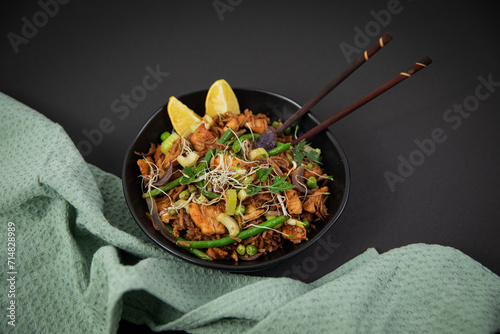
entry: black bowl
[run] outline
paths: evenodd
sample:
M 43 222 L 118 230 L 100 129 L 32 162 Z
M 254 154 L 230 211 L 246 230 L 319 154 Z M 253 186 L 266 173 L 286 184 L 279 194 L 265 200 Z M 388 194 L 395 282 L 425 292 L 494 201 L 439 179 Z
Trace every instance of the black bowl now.
M 328 220 L 323 222 L 315 223 L 316 228 L 308 233 L 308 240 L 298 245 L 286 242 L 283 248 L 252 261 L 239 261 L 238 265 L 230 261 L 204 261 L 183 249 L 172 244 L 156 231 L 145 214 L 148 210 L 146 202 L 142 197 L 142 190 L 139 170 L 136 163 L 138 158 L 134 151 L 143 152 L 148 150 L 151 142 L 159 142 L 160 133 L 173 130 L 165 105 L 152 116 L 134 139 L 125 156 L 122 173 L 123 189 L 128 206 L 137 223 L 144 233 L 165 250 L 191 263 L 211 268 L 236 272 L 246 272 L 260 270 L 270 267 L 293 257 L 317 241 L 333 224 L 340 216 L 346 204 L 349 192 L 350 178 L 347 160 L 341 147 L 330 131 L 324 131 L 308 140 L 312 147 L 321 148 L 323 159 L 323 167 L 328 175 L 332 175 L 335 181 L 329 181 L 330 195 L 326 204 L 329 214 Z M 263 113 L 268 114 L 272 121 L 279 119 L 286 120 L 301 107 L 296 102 L 277 94 L 255 89 L 233 89 L 243 110 L 247 108 L 256 113 Z M 178 99 L 197 113 L 204 113 L 207 90 L 183 95 Z M 299 135 L 320 123 L 318 119 L 309 112 L 300 121 Z

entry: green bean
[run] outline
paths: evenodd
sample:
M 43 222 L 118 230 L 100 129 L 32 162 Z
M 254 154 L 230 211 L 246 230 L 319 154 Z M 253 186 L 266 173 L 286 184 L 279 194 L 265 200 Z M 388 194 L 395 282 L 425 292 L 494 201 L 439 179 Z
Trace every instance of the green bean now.
M 200 258 L 200 259 L 210 261 L 212 260 L 212 258 L 204 252 L 198 249 L 193 248 L 189 247 L 185 247 L 186 250 Z M 169 225 L 165 224 L 166 229 L 179 241 L 184 241 L 186 240 L 180 237 L 176 237 L 173 233 L 173 228 Z
M 307 220 L 302 221 L 303 225 L 304 223 L 304 228 L 307 230 L 311 229 L 310 228 L 310 222 Z
M 241 145 L 239 141 L 237 140 L 235 140 L 232 145 L 232 149 L 234 153 L 238 153 L 241 149 Z
M 182 247 L 203 248 L 220 247 L 228 245 L 238 241 L 228 236 L 219 239 L 213 240 L 189 241 L 178 241 L 177 245 Z M 272 228 L 280 224 L 285 222 L 287 218 L 284 216 L 280 216 L 273 219 L 264 222 L 254 227 L 245 230 L 239 233 L 236 238 L 243 240 L 258 234 L 258 233 L 262 232 L 267 228 Z
M 239 135 L 237 140 L 234 140 L 234 142 L 232 146 L 232 150 L 236 153 L 237 153 L 240 151 L 241 147 L 241 142 L 242 142 L 247 139 L 255 139 L 259 137 L 259 134 L 254 133 L 250 133 L 248 134 L 244 134 L 240 136 Z
M 256 133 L 246 133 L 248 134 L 244 134 L 237 137 L 241 140 L 250 139 L 254 140 L 258 138 L 260 135 Z
M 179 178 L 173 180 L 164 185 L 154 189 L 142 195 L 143 198 L 152 197 L 154 197 L 162 193 L 172 189 L 180 185 L 180 179 L 183 177 L 179 177 Z
M 209 191 L 207 190 L 201 190 L 201 194 L 204 195 L 207 199 L 212 200 L 217 198 L 221 196 L 220 195 Z
M 225 144 L 233 135 L 234 131 L 230 128 L 229 129 L 224 132 L 224 133 L 217 142 L 220 143 Z
M 274 156 L 280 153 L 285 151 L 290 148 L 290 143 L 282 144 L 284 143 L 277 142 L 277 146 L 267 152 L 269 156 Z
M 208 261 L 212 261 L 212 258 L 204 252 L 198 249 L 193 248 L 189 247 L 187 247 L 186 250 L 200 258 L 200 259 Z
M 154 197 L 162 193 L 172 189 L 180 185 L 180 183 L 182 176 L 178 178 L 171 181 L 164 185 L 154 189 L 142 195 L 143 198 L 152 197 Z M 202 171 L 209 165 L 210 161 L 215 153 L 217 151 L 214 149 L 210 149 L 207 153 L 205 157 L 200 164 L 199 163 L 195 169 L 194 168 L 194 173 L 196 174 Z

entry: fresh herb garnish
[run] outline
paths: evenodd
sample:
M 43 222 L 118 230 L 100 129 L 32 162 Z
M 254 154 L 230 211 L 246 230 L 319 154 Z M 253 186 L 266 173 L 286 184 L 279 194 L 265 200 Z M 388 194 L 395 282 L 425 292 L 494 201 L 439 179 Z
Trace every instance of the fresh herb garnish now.
M 274 177 L 272 185 L 266 187 L 269 189 L 269 190 L 277 194 L 281 191 L 292 190 L 290 189 L 296 188 L 288 182 L 287 183 L 286 178 L 285 176 L 283 177 Z
M 256 195 L 259 192 L 265 188 L 269 190 L 274 193 L 279 194 L 279 192 L 289 190 L 295 188 L 293 185 L 286 181 L 286 177 L 275 177 L 271 185 L 263 186 L 249 185 L 247 188 L 247 195 L 250 196 Z
M 292 152 L 294 156 L 294 160 L 296 161 L 298 165 L 302 164 L 304 158 L 306 158 L 315 163 L 320 163 L 320 159 L 321 159 L 320 155 L 317 150 L 312 149 L 306 150 L 306 142 L 304 141 L 300 141 L 292 150 Z
M 181 177 L 180 182 L 182 185 L 186 185 L 194 181 L 196 177 L 196 176 L 192 168 L 188 166 L 186 166 L 182 171 L 183 177 Z
M 320 154 L 315 150 L 311 150 L 307 152 L 305 152 L 305 156 L 312 162 L 319 163 L 320 161 Z
M 263 182 L 267 179 L 270 174 L 272 170 L 272 168 L 260 168 L 256 171 L 256 175 L 258 179 L 262 182 Z
M 251 196 L 255 195 L 264 188 L 260 186 L 250 185 L 248 185 L 246 190 L 247 196 Z
M 304 141 L 302 141 L 297 144 L 297 145 L 293 147 L 292 152 L 294 156 L 294 160 L 296 161 L 298 165 L 301 165 L 304 157 L 304 152 L 303 152 L 306 142 Z

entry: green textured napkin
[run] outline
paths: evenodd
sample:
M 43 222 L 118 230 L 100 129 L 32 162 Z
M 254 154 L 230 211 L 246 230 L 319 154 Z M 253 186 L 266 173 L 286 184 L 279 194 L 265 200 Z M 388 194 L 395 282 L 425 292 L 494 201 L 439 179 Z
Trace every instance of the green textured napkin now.
M 136 323 L 145 323 L 155 330 L 177 329 L 195 333 L 307 333 L 360 333 L 369 332 L 392 333 L 490 333 L 500 329 L 500 278 L 470 258 L 453 248 L 420 244 L 399 248 L 380 255 L 372 248 L 321 279 L 309 284 L 287 278 L 266 278 L 225 273 L 190 265 L 166 253 L 144 236 L 131 217 L 125 203 L 119 179 L 86 163 L 62 128 L 35 111 L 0 93 L 0 184 L 1 292 L 1 333 L 115 333 L 121 317 Z

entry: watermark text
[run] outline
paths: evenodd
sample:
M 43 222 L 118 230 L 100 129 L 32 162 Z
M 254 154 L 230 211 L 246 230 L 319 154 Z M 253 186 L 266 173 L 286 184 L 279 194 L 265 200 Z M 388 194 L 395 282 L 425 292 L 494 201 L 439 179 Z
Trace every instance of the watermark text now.
M 8 222 L 7 233 L 7 283 L 8 281 L 7 290 L 7 295 L 8 301 L 6 309 L 7 313 L 8 325 L 15 327 L 16 323 L 16 278 L 17 274 L 16 259 L 16 230 L 15 223 L 11 222 Z
M 364 25 L 363 29 L 356 25 L 353 29 L 355 33 L 353 39 L 353 43 L 341 42 L 339 46 L 347 62 L 349 63 L 355 59 L 359 55 L 363 52 L 364 48 L 368 47 L 372 42 L 372 38 L 379 36 L 382 28 L 386 28 L 391 23 L 393 15 L 398 15 L 403 11 L 404 7 L 399 0 L 389 0 L 386 6 L 386 9 L 382 9 L 377 11 L 371 9 L 370 14 L 373 19 L 369 21 Z
M 416 168 L 424 164 L 427 159 L 436 152 L 438 144 L 444 143 L 449 137 L 446 133 L 447 131 L 445 127 L 437 127 L 432 130 L 427 138 L 413 140 L 416 148 L 406 155 L 398 155 L 398 167 L 393 171 L 384 171 L 384 177 L 391 192 L 395 192 L 397 183 L 403 183 L 415 172 Z M 497 87 L 500 87 L 500 81 L 494 81 L 490 73 L 486 78 L 480 75 L 476 78 L 479 82 L 474 89 L 474 93 L 465 97 L 461 103 L 454 103 L 451 108 L 446 109 L 442 115 L 442 119 L 446 125 L 454 131 L 458 130 L 466 119 L 468 119 L 479 107 L 481 102 L 489 98 L 495 91 Z
M 141 84 L 133 87 L 129 93 L 122 93 L 119 98 L 116 99 L 111 102 L 110 107 L 111 112 L 117 116 L 119 120 L 123 121 L 129 116 L 131 109 L 136 109 L 139 105 L 139 103 L 145 100 L 149 92 L 157 88 L 169 74 L 168 72 L 164 72 L 160 69 L 160 65 L 158 63 L 154 68 L 150 66 L 145 67 L 146 74 L 143 78 Z M 115 122 L 110 118 L 104 116 L 99 122 L 97 127 L 90 129 L 83 129 L 82 132 L 85 138 L 77 143 L 77 147 L 82 155 L 83 157 L 90 155 L 95 147 L 99 146 L 104 141 L 104 135 L 112 133 L 116 128 Z
M 221 22 L 224 21 L 225 17 L 224 16 L 226 12 L 233 12 L 236 6 L 240 5 L 243 1 L 244 0 L 213 0 L 212 4 Z
M 19 33 L 8 32 L 7 37 L 16 55 L 19 51 L 20 45 L 29 43 L 30 39 L 34 38 L 38 34 L 39 30 L 47 25 L 50 19 L 56 16 L 59 12 L 60 6 L 69 3 L 70 0 L 39 0 L 38 4 L 41 9 L 33 14 L 30 19 L 25 16 L 21 17 L 22 26 Z
M 287 270 L 282 273 L 282 276 L 293 276 L 298 277 L 303 280 L 307 280 L 313 272 L 314 273 L 318 268 L 320 264 L 328 260 L 336 251 L 340 246 L 340 244 L 332 241 L 330 236 L 328 236 L 318 239 L 317 245 L 315 247 L 312 252 L 312 255 L 308 256 L 302 260 L 299 264 L 292 264 L 291 269 Z

